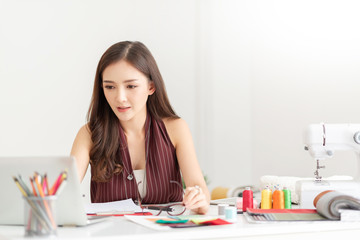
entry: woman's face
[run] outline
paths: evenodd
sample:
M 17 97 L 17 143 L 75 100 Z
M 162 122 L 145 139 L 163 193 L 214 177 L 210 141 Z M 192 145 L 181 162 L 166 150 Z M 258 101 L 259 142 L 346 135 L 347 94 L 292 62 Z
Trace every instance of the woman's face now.
M 146 103 L 149 95 L 153 94 L 155 90 L 153 82 L 149 81 L 145 75 L 123 59 L 119 61 L 114 63 L 105 68 L 102 77 L 103 81 L 102 85 L 106 99 L 113 111 L 120 121 L 128 121 L 141 114 L 146 114 Z

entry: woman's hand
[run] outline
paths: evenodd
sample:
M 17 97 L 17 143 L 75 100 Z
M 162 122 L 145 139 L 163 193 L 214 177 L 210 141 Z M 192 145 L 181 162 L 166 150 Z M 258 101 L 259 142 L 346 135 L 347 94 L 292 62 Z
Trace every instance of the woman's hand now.
M 164 123 L 168 132 L 170 138 L 173 144 L 176 149 L 176 153 L 181 172 L 185 185 L 190 187 L 185 188 L 185 193 L 183 198 L 183 202 L 186 208 L 194 211 L 199 214 L 206 214 L 209 208 L 210 199 L 210 195 L 199 164 L 197 160 L 196 153 L 193 142 L 190 130 L 185 121 L 181 119 L 164 119 Z M 197 185 L 200 187 L 195 187 Z
M 209 208 L 209 203 L 206 196 L 203 191 L 200 187 L 196 185 L 197 186 L 191 187 L 187 187 L 185 190 L 185 194 L 183 199 L 183 203 L 184 203 L 186 208 L 196 212 L 197 213 L 202 214 L 206 214 Z

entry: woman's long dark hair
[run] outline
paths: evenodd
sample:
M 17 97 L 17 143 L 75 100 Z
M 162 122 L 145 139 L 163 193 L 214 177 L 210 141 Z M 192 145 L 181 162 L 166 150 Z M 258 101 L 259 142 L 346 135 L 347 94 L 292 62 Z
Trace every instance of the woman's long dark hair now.
M 91 133 L 91 137 L 93 145 L 90 151 L 90 161 L 92 173 L 92 180 L 99 182 L 107 182 L 115 174 L 120 174 L 123 169 L 122 161 L 119 155 L 119 147 L 126 147 L 126 144 L 120 143 L 119 136 L 119 120 L 112 110 L 107 101 L 104 94 L 102 84 L 103 79 L 102 76 L 104 71 L 108 66 L 121 60 L 125 60 L 146 76 L 148 80 L 153 82 L 155 87 L 155 92 L 147 98 L 147 109 L 153 118 L 157 119 L 168 118 L 179 118 L 170 105 L 163 80 L 155 60 L 151 53 L 143 43 L 139 42 L 124 41 L 115 44 L 108 48 L 99 61 L 96 72 L 92 97 L 87 116 L 88 125 Z

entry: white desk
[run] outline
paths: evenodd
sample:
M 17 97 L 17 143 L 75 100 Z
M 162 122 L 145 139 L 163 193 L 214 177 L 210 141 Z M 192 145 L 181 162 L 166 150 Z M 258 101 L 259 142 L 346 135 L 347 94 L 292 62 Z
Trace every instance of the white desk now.
M 197 239 L 250 239 L 254 240 L 261 239 L 282 239 L 286 240 L 293 239 L 343 239 L 358 238 L 360 235 L 360 222 L 353 223 L 341 222 L 302 222 L 280 223 L 256 224 L 248 224 L 242 215 L 238 215 L 238 222 L 230 225 L 198 227 L 198 228 L 175 229 L 160 231 L 150 229 L 129 221 L 123 217 L 112 217 L 103 222 L 94 224 L 86 227 L 62 227 L 58 228 L 58 239 L 74 240 L 77 239 L 88 239 L 95 240 L 100 239 L 104 240 L 135 239 Z M 23 237 L 24 231 L 23 226 L 0 226 L 0 240 L 29 239 Z M 216 213 L 216 206 L 211 206 L 210 214 Z

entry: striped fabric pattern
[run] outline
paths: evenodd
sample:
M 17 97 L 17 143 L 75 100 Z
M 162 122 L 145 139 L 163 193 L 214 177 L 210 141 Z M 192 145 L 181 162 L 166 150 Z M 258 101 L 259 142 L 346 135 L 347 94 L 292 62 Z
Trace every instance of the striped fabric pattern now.
M 182 188 L 177 184 L 169 182 L 174 180 L 182 185 L 180 170 L 176 155 L 176 151 L 169 137 L 164 124 L 162 120 L 154 119 L 148 112 L 145 124 L 145 145 L 147 157 L 145 170 L 146 182 L 146 194 L 142 200 L 142 203 L 165 203 L 182 201 L 183 193 Z M 131 172 L 134 176 L 125 134 L 119 123 L 120 139 L 120 153 L 121 160 L 124 167 L 123 171 L 118 175 L 114 175 L 110 181 L 104 183 L 91 181 L 91 202 L 108 202 L 122 200 L 130 198 L 136 201 L 138 197 L 138 189 L 135 178 L 128 180 L 127 177 Z

